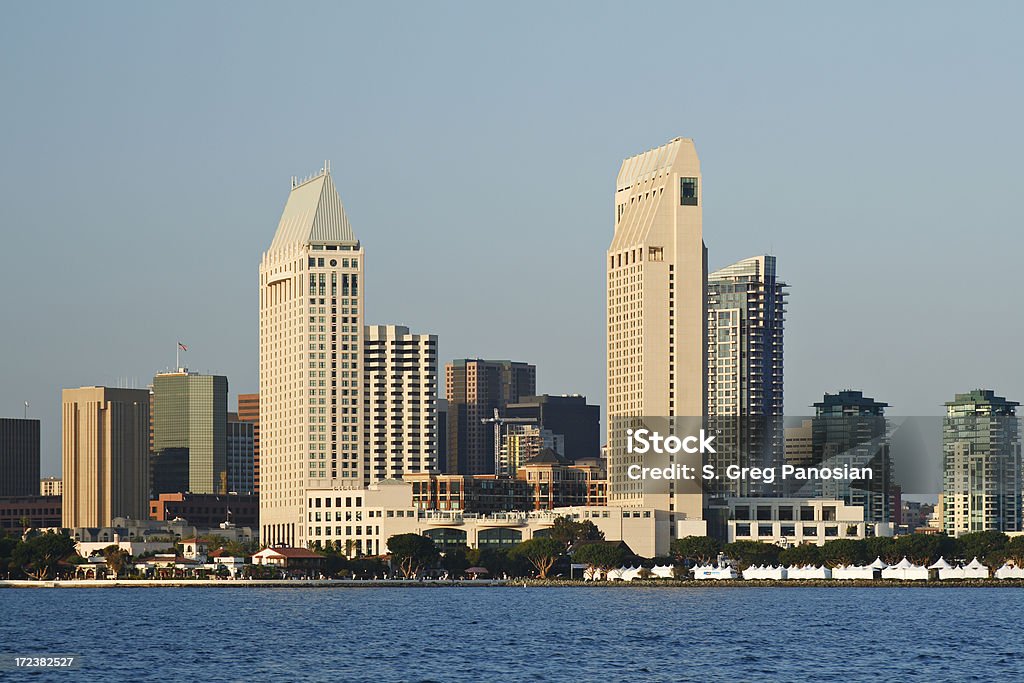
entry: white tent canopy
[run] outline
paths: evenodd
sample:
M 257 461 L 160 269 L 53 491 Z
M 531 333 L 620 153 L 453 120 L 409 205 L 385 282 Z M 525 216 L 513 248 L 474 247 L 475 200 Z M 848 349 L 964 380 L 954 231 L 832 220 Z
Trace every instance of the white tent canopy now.
M 954 567 L 944 560 L 944 557 L 940 557 L 937 561 L 932 564 L 928 566 L 928 569 L 940 569 L 938 570 L 947 569 L 951 569 Z
M 887 563 L 883 561 L 880 557 L 876 557 L 876 560 L 869 565 L 868 566 L 873 569 L 884 569 L 888 567 Z

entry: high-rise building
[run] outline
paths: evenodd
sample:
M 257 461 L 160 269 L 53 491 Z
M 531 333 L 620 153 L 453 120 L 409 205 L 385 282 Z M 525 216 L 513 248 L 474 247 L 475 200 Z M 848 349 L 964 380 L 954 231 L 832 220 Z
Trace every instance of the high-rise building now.
M 501 445 L 499 459 L 499 470 L 497 474 L 508 476 L 515 476 L 520 467 L 538 456 L 545 450 L 550 450 L 565 460 L 565 439 L 563 435 L 555 433 L 536 424 L 513 424 L 501 425 Z
M 721 473 L 730 465 L 762 467 L 777 467 L 781 465 L 784 451 L 783 417 L 783 332 L 786 297 L 786 284 L 777 279 L 775 256 L 763 255 L 746 259 L 709 274 L 707 299 L 708 347 L 708 380 L 707 405 L 708 427 L 716 433 L 716 454 L 709 459 Z M 778 495 L 780 491 L 748 479 L 722 479 L 717 480 L 716 493 L 735 496 Z
M 260 481 L 260 433 L 259 410 L 259 393 L 238 394 L 238 420 L 253 423 L 253 491 L 258 494 Z
M 955 536 L 970 532 L 983 531 L 1021 532 L 1021 440 L 1016 408 L 1021 404 L 996 395 L 993 391 L 980 389 L 957 395 L 947 404 L 943 432 L 944 477 L 942 501 L 943 526 L 947 534 Z
M 436 335 L 412 334 L 407 327 L 391 325 L 375 325 L 365 327 L 363 348 L 364 360 L 364 434 L 365 460 L 370 466 L 365 470 L 370 482 L 385 479 L 401 479 L 405 474 L 437 471 L 437 423 L 436 412 L 438 369 Z
M 227 404 L 228 382 L 225 376 L 199 374 L 180 367 L 177 371 L 156 374 L 153 383 L 153 418 L 154 426 L 151 486 L 151 494 L 184 492 L 218 494 L 227 491 Z
M 362 341 L 364 252 L 351 227 L 326 163 L 319 173 L 300 181 L 295 179 L 270 248 L 264 253 L 260 267 L 260 540 L 266 543 L 305 546 L 309 535 L 306 525 L 306 487 L 360 487 L 369 477 L 363 458 Z
M 563 437 L 565 450 L 554 449 L 570 460 L 585 458 L 596 458 L 600 456 L 600 406 L 588 404 L 585 396 L 577 395 L 545 395 L 538 396 L 523 396 L 518 403 L 509 404 L 503 412 L 503 416 L 514 418 L 533 418 L 539 426 Z
M 702 188 L 700 164 L 692 139 L 677 138 L 662 146 L 623 161 L 616 182 L 613 237 L 606 255 L 607 289 L 607 365 L 609 505 L 646 506 L 669 511 L 670 526 L 675 533 L 677 521 L 697 521 L 689 531 L 699 532 L 705 500 L 699 486 L 672 482 L 655 489 L 627 476 L 629 465 L 642 464 L 642 456 L 626 452 L 626 430 L 645 419 L 649 427 L 653 418 L 673 418 L 656 430 L 682 435 L 700 428 L 707 403 L 707 320 L 706 316 L 707 254 L 702 231 Z M 700 466 L 700 458 L 673 456 L 665 464 Z
M 53 496 L 61 496 L 63 491 L 62 481 L 61 478 L 55 477 L 48 477 L 40 480 L 40 486 L 39 495 L 44 497 Z
M 148 447 L 149 391 L 100 387 L 83 387 L 75 389 L 64 389 L 62 393 L 62 450 L 64 490 L 62 496 L 63 527 L 108 527 L 115 517 L 146 519 L 148 511 Z
M 797 494 L 803 496 L 837 499 L 864 508 L 864 520 L 876 522 L 891 522 L 891 470 L 888 429 L 885 413 L 887 404 L 866 396 L 860 391 L 844 390 L 834 394 L 825 394 L 822 401 L 815 403 L 815 416 L 812 421 L 812 466 L 863 468 L 871 468 L 871 479 L 859 480 L 832 479 L 810 481 Z
M 446 395 L 448 406 L 447 430 L 448 434 L 447 472 L 454 474 L 494 474 L 496 468 L 494 428 L 483 420 L 494 418 L 495 410 L 502 411 L 511 403 L 518 403 L 522 397 L 536 395 L 536 366 L 527 363 L 504 360 L 458 359 L 446 365 Z
M 39 494 L 40 468 L 40 422 L 36 419 L 0 418 L 0 497 L 9 496 L 34 496 Z
M 254 462 L 255 424 L 240 419 L 238 414 L 229 412 L 227 420 L 226 471 L 227 493 L 254 494 Z

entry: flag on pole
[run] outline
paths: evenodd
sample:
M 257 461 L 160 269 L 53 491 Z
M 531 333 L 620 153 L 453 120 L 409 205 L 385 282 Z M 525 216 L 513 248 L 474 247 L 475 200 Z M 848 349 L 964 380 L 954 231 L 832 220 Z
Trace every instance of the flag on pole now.
M 178 347 L 182 350 L 186 351 L 188 350 L 187 346 L 179 341 L 178 343 Z

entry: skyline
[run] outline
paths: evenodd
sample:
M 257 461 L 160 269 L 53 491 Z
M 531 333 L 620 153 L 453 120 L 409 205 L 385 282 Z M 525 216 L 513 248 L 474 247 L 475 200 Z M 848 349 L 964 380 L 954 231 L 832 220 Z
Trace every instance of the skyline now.
M 182 361 L 192 369 L 228 376 L 231 396 L 257 389 L 256 272 L 294 175 L 306 176 L 329 158 L 341 198 L 368 253 L 366 323 L 403 325 L 439 338 L 439 364 L 460 357 L 504 358 L 537 364 L 540 393 L 580 393 L 604 407 L 603 261 L 613 227 L 612 187 L 621 159 L 679 136 L 694 138 L 702 156 L 709 271 L 764 252 L 775 255 L 791 293 L 787 316 L 786 413 L 800 415 L 825 392 L 854 387 L 891 404 L 893 415 L 938 414 L 953 394 L 984 386 L 1014 400 L 1024 395 L 1024 370 L 1012 365 L 1024 328 L 1014 317 L 1015 227 L 1023 215 L 1013 196 L 1024 139 L 1013 123 L 1024 111 L 1014 71 L 1024 49 L 1011 41 L 1013 22 L 991 7 L 955 15 L 913 6 L 887 11 L 888 24 L 840 10 L 804 10 L 832 29 L 812 36 L 786 26 L 797 9 L 749 11 L 750 26 L 722 11 L 677 7 L 647 43 L 614 30 L 627 13 L 596 10 L 581 17 L 581 37 L 568 39 L 560 31 L 576 13 L 568 6 L 553 9 L 552 28 L 477 7 L 447 18 L 438 9 L 408 8 L 394 25 L 394 39 L 435 49 L 419 63 L 398 61 L 350 28 L 341 46 L 325 43 L 319 26 L 275 44 L 273 17 L 237 17 L 238 34 L 221 34 L 230 11 L 213 7 L 199 26 L 155 8 L 12 8 L 4 25 L 0 85 L 11 96 L 0 123 L 9 132 L 0 164 L 5 209 L 0 268 L 9 333 L 1 344 L 0 416 L 20 417 L 25 399 L 42 423 L 42 476 L 60 472 L 60 389 L 135 378 L 141 387 L 166 367 L 178 339 L 190 346 Z M 45 51 L 38 26 L 82 58 L 70 63 Z M 977 320 L 986 320 L 997 349 L 972 356 Z M 484 14 L 504 21 L 486 35 L 459 31 Z M 374 20 L 355 8 L 332 11 L 345 27 Z M 174 40 L 183 30 L 196 34 L 196 55 L 179 54 Z M 329 59 L 323 70 L 296 68 L 323 46 Z M 326 75 L 339 84 L 338 93 L 311 87 Z M 693 42 L 692 58 L 673 43 L 680 33 Z M 636 62 L 604 49 L 613 43 L 638 55 Z M 657 108 L 637 107 L 651 92 L 660 93 Z M 844 304 L 837 308 L 828 284 L 838 281 Z M 678 32 L 683 19 L 709 30 Z M 511 319 L 536 321 L 534 326 L 505 324 Z M 982 293 L 972 283 L 983 267 Z

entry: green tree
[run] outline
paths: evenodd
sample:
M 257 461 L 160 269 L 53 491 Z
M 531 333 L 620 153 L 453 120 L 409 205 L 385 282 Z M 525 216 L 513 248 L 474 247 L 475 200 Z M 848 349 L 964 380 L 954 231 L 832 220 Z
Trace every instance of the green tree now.
M 825 543 L 820 552 L 823 562 L 831 567 L 869 564 L 875 557 L 867 558 L 867 546 L 860 541 L 852 539 L 836 539 Z
M 593 542 L 580 545 L 574 549 L 572 555 L 574 562 L 586 565 L 592 569 L 597 569 L 605 571 L 621 566 L 627 555 L 625 549 L 618 543 Z
M 75 552 L 75 542 L 65 534 L 52 532 L 48 532 L 34 537 L 19 544 L 12 553 L 12 562 L 30 577 L 39 580 L 44 580 L 55 574 L 60 561 L 69 555 Z
M 912 562 L 919 565 L 927 565 L 938 559 L 942 552 L 943 547 L 949 547 L 938 534 L 909 534 L 895 538 L 893 545 L 893 558 L 900 558 L 905 557 Z
M 117 545 L 110 545 L 102 550 L 102 555 L 106 562 L 107 568 L 114 573 L 115 577 L 119 577 L 131 558 L 131 554 L 127 551 L 122 549 Z
M 968 562 L 976 557 L 983 562 L 987 562 L 990 557 L 995 561 L 1001 557 L 1010 539 L 1006 534 L 998 531 L 982 531 L 962 534 L 956 541 L 956 551 L 959 557 Z
M 553 564 L 564 551 L 565 547 L 555 540 L 549 537 L 538 537 L 519 543 L 510 551 L 510 555 L 524 558 L 537 570 L 539 578 L 545 579 Z
M 722 549 L 722 543 L 716 539 L 706 536 L 688 536 L 673 541 L 670 547 L 672 556 L 678 561 L 683 562 L 688 560 L 698 564 L 708 564 L 716 560 Z
M 461 576 L 470 565 L 468 557 L 468 548 L 464 545 L 457 545 L 453 546 L 449 546 L 444 553 L 441 561 L 441 565 L 448 574 L 453 577 Z
M 872 537 L 864 540 L 865 554 L 869 564 L 877 558 L 881 558 L 884 561 L 891 564 L 899 561 L 902 555 L 897 556 L 897 551 L 895 547 L 895 539 L 891 537 Z
M 393 563 L 397 564 L 404 577 L 408 578 L 434 562 L 438 557 L 438 551 L 433 541 L 425 536 L 413 533 L 407 533 L 390 537 L 387 542 L 387 546 L 392 558 Z
M 742 540 L 727 544 L 723 548 L 724 554 L 738 563 L 741 569 L 754 565 L 777 565 L 781 550 L 780 546 L 754 541 Z
M 604 540 L 604 535 L 591 520 L 577 521 L 564 516 L 556 518 L 547 536 L 565 547 L 569 546 L 580 541 L 596 540 Z
M 823 563 L 821 549 L 817 546 L 813 544 L 802 544 L 783 549 L 779 554 L 779 564 L 786 566 L 804 566 L 811 565 L 818 566 Z

